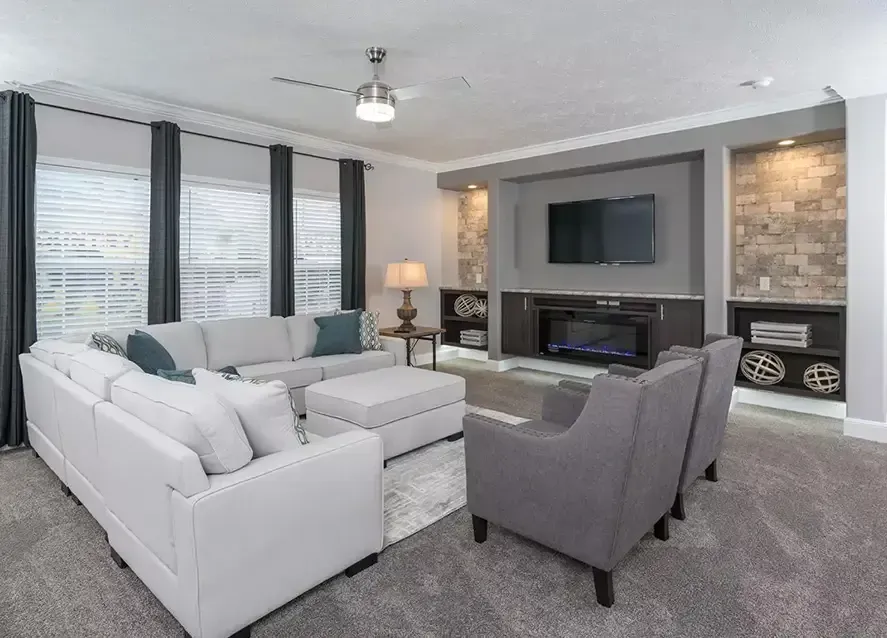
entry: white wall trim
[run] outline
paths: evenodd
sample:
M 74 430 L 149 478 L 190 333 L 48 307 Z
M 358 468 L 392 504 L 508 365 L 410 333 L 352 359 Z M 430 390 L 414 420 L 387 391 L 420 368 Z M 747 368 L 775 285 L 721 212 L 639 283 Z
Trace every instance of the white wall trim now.
M 55 168 L 59 168 L 77 170 L 86 170 L 110 174 L 118 174 L 122 176 L 150 179 L 150 170 L 141 168 L 132 167 L 68 158 L 60 158 L 45 156 L 37 156 L 37 166 L 47 166 Z
M 53 97 L 57 98 L 81 100 L 102 106 L 123 109 L 145 116 L 146 122 L 158 118 L 171 120 L 181 124 L 190 124 L 206 126 L 230 132 L 257 137 L 266 140 L 293 145 L 303 149 L 326 152 L 336 157 L 349 157 L 403 166 L 433 172 L 438 169 L 435 163 L 297 132 L 291 130 L 190 107 L 181 106 L 124 93 L 91 87 L 80 86 L 63 82 L 50 81 L 31 84 L 16 82 L 7 83 L 17 90 L 27 92 L 51 105 Z
M 487 369 L 494 372 L 504 372 L 519 367 L 520 359 L 512 357 L 507 359 L 497 360 L 488 360 L 486 366 Z
M 843 419 L 846 415 L 846 403 L 843 402 L 787 395 L 769 391 L 742 387 L 736 388 L 737 400 L 740 403 L 821 416 L 830 418 Z
M 501 372 L 519 367 L 539 371 L 568 376 L 583 378 L 592 378 L 607 371 L 606 367 L 591 366 L 544 360 L 526 357 L 512 357 L 514 358 L 488 363 L 497 363 L 496 367 L 488 364 L 488 368 L 494 371 Z
M 844 418 L 844 435 L 881 443 L 887 443 L 887 423 L 871 421 L 853 418 Z
M 819 105 L 843 101 L 834 91 L 820 90 L 771 101 L 750 104 L 704 113 L 686 116 L 547 143 L 529 146 L 441 163 L 436 167 L 439 172 L 446 172 L 529 158 L 674 132 L 807 108 Z

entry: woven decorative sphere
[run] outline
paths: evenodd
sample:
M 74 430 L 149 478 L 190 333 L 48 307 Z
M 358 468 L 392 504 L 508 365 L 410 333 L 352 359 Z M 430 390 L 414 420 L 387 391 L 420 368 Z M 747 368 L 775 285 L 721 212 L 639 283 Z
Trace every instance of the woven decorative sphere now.
M 478 299 L 474 311 L 474 315 L 480 318 L 486 318 L 488 313 L 487 300 L 483 299 Z
M 772 385 L 781 381 L 785 375 L 785 366 L 782 360 L 772 352 L 760 350 L 755 350 L 744 355 L 741 360 L 740 367 L 742 374 L 750 381 L 759 385 Z
M 822 362 L 811 364 L 805 371 L 803 377 L 803 382 L 806 387 L 816 392 L 826 394 L 837 392 L 840 388 L 840 371 L 830 364 Z
M 477 297 L 475 295 L 467 294 L 463 294 L 456 299 L 454 305 L 454 310 L 459 317 L 469 317 L 474 314 L 478 301 Z

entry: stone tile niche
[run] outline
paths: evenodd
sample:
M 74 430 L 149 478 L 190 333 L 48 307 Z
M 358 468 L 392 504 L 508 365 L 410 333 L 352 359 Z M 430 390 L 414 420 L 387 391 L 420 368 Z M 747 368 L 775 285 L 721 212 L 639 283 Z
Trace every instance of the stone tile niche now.
M 735 288 L 737 296 L 806 299 L 844 299 L 846 294 L 846 160 L 844 139 L 755 152 L 739 152 L 734 155 L 735 165 Z M 761 290 L 761 277 L 770 277 L 770 291 Z
M 487 274 L 488 252 L 487 242 L 488 236 L 488 195 L 486 189 L 477 189 L 460 193 L 458 211 L 458 265 L 459 285 L 465 287 L 487 286 Z

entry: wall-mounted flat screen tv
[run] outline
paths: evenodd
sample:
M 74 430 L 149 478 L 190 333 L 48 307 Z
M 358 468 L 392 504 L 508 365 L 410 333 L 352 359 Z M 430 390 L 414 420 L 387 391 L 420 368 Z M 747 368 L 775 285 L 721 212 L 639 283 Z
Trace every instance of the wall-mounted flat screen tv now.
M 638 263 L 651 263 L 655 262 L 654 207 L 654 195 L 642 195 L 549 204 L 548 219 L 549 263 L 572 263 L 607 264 Z

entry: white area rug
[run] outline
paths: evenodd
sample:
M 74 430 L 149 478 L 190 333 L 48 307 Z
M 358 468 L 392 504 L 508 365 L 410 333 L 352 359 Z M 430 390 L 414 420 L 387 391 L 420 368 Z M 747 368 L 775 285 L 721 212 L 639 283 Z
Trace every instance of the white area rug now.
M 466 499 L 464 438 L 454 442 L 442 440 L 390 460 L 384 474 L 385 508 L 385 530 L 384 547 L 389 546 L 425 528 L 465 505 Z M 482 414 L 508 423 L 521 423 L 528 419 L 469 405 L 466 412 Z

